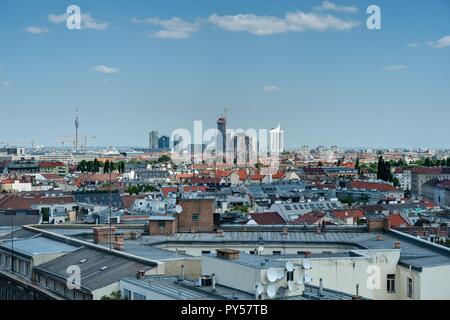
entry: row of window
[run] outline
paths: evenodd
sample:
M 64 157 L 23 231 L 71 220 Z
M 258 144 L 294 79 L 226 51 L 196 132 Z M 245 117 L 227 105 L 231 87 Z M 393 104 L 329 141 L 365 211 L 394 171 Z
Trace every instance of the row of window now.
M 146 296 L 138 293 L 136 292 L 132 292 L 131 290 L 125 289 L 123 291 L 123 296 L 125 300 L 146 300 Z
M 12 257 L 12 262 L 11 259 L 11 255 L 6 253 L 0 253 L 0 267 L 1 267 L 7 270 L 11 270 L 11 269 L 16 273 L 22 276 L 27 277 L 29 276 L 30 263 L 27 261 L 22 259 L 15 256 Z
M 287 211 L 293 210 L 297 210 L 320 209 L 330 209 L 337 208 L 337 207 L 336 203 L 321 203 L 315 204 L 311 203 L 313 204 L 302 204 L 284 205 L 284 206 Z
M 395 283 L 396 275 L 394 274 L 388 274 L 387 277 L 387 292 L 390 293 L 395 293 L 396 291 L 396 287 Z M 406 286 L 406 291 L 407 297 L 412 298 L 414 293 L 413 290 L 413 280 L 411 277 L 407 277 Z

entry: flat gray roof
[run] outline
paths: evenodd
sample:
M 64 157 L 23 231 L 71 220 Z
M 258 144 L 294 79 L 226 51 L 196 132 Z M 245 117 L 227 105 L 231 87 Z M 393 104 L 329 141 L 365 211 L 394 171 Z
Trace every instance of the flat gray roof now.
M 70 245 L 60 241 L 51 240 L 51 239 L 40 236 L 34 238 L 14 240 L 14 244 L 12 241 L 4 241 L 0 246 L 9 250 L 14 249 L 14 251 L 21 253 L 28 256 L 32 256 L 44 254 L 71 252 L 77 249 L 77 246 Z

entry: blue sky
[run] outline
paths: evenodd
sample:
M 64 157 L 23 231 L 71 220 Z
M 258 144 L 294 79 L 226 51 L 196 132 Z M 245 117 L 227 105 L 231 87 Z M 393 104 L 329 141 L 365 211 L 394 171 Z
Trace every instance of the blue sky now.
M 450 147 L 450 2 L 445 0 L 338 1 L 292 0 L 238 0 L 66 1 L 54 0 L 42 1 L 0 0 L 0 113 L 1 125 L 0 142 L 29 145 L 33 139 L 37 144 L 58 145 L 62 137 L 73 135 L 73 123 L 76 106 L 80 113 L 80 132 L 96 136 L 97 145 L 147 145 L 148 132 L 155 129 L 168 135 L 176 128 L 192 128 L 194 120 L 203 120 L 205 129 L 214 126 L 217 117 L 227 106 L 230 126 L 234 128 L 270 128 L 280 123 L 285 132 L 287 147 L 337 145 L 347 147 Z M 82 30 L 67 30 L 63 15 L 70 4 L 79 5 L 83 15 Z M 381 7 L 382 30 L 368 30 L 366 9 L 371 3 Z

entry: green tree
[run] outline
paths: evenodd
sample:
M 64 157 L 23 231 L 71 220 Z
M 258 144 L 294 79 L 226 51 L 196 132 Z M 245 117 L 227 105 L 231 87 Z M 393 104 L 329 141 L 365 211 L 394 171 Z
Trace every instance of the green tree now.
M 107 160 L 104 162 L 103 171 L 105 173 L 109 173 L 110 171 L 110 164 L 109 160 Z
M 361 169 L 359 157 L 357 157 L 355 164 L 355 168 L 358 172 L 359 175 L 361 173 Z

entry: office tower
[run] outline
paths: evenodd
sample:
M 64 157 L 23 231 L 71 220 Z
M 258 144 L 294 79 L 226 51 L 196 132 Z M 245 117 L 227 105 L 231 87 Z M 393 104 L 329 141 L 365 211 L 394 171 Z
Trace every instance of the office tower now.
M 216 154 L 220 156 L 221 156 L 223 163 L 226 163 L 226 153 L 227 147 L 226 149 L 227 144 L 226 137 L 226 126 L 227 122 L 226 115 L 220 117 L 217 121 L 217 127 L 218 133 L 216 139 Z
M 284 131 L 280 129 L 280 125 L 278 125 L 278 127 L 269 130 L 269 153 L 272 155 L 276 155 L 282 153 L 284 150 Z
M 169 149 L 170 147 L 170 138 L 168 136 L 162 135 L 158 140 L 158 148 L 161 149 Z
M 149 149 L 158 149 L 158 132 L 156 131 L 151 131 L 149 135 Z

